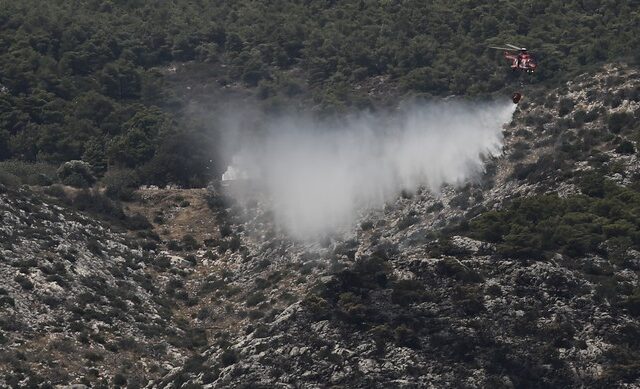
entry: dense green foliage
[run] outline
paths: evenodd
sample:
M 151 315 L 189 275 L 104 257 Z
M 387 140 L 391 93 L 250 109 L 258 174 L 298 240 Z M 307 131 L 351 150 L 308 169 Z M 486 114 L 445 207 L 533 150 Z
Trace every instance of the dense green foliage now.
M 18 161 L 2 161 L 0 164 L 0 184 L 12 187 L 18 186 L 23 184 L 32 185 L 50 185 L 56 180 L 56 167 L 54 166 L 42 163 L 26 163 Z
M 136 168 L 145 174 L 143 180 L 150 183 L 163 184 L 173 182 L 188 185 L 201 185 L 218 172 L 211 167 L 213 135 L 201 128 L 178 120 L 163 103 L 162 80 L 157 71 L 149 70 L 150 66 L 163 64 L 170 60 L 183 60 L 177 52 L 166 48 L 167 55 L 157 52 L 158 46 L 163 44 L 148 29 L 160 22 L 159 16 L 147 20 L 144 14 L 132 12 L 129 6 L 99 2 L 27 2 L 3 2 L 0 12 L 0 44 L 3 53 L 0 57 L 0 160 L 8 158 L 57 164 L 68 160 L 81 159 L 89 163 L 95 174 L 101 175 L 109 168 Z
M 640 193 L 633 189 L 621 187 L 606 181 L 597 175 L 583 178 L 582 187 L 583 195 L 560 198 L 554 195 L 545 195 L 518 199 L 505 209 L 484 213 L 470 223 L 471 232 L 475 237 L 498 244 L 498 251 L 505 255 L 520 258 L 531 258 L 540 257 L 548 252 L 561 252 L 570 256 L 581 256 L 585 254 L 599 252 L 606 255 L 625 252 L 627 248 L 640 248 Z
M 198 185 L 220 172 L 210 158 L 216 138 L 210 129 L 184 122 L 158 67 L 173 62 L 195 61 L 225 68 L 221 79 L 256 88 L 256 97 L 266 99 L 275 97 L 296 98 L 304 87 L 321 107 L 359 105 L 366 95 L 353 87 L 376 76 L 388 76 L 387 85 L 399 85 L 403 90 L 436 94 L 473 94 L 494 92 L 514 81 L 499 53 L 486 49 L 486 44 L 508 41 L 533 47 L 539 56 L 540 68 L 534 79 L 552 84 L 592 65 L 614 60 L 634 60 L 640 48 L 637 11 L 632 1 L 571 1 L 527 2 L 417 1 L 370 0 L 328 1 L 159 1 L 27 0 L 0 4 L 0 158 L 55 163 L 81 158 L 90 163 L 98 176 L 110 167 L 139 169 L 143 182 L 156 183 L 178 182 L 187 185 Z M 290 69 L 303 70 L 299 79 L 292 79 Z

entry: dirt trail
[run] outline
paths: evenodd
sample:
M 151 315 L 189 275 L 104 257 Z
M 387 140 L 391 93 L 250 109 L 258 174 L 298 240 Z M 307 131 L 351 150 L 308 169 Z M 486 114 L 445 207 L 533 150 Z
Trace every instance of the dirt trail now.
M 154 229 L 163 240 L 181 240 L 187 233 L 201 242 L 218 236 L 218 225 L 215 215 L 208 206 L 206 201 L 207 189 L 142 189 L 137 192 L 143 200 L 126 204 L 128 212 L 138 212 L 146 216 L 154 224 Z

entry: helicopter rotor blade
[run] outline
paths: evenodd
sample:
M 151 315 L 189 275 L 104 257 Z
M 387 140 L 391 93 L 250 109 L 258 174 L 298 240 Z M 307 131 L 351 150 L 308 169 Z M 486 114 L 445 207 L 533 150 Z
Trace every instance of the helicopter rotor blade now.
M 520 47 L 507 43 L 505 45 L 512 48 L 512 49 L 516 50 L 520 50 L 522 47 L 521 45 Z
M 514 49 L 506 47 L 489 46 L 487 47 L 490 48 L 499 50 L 514 51 Z

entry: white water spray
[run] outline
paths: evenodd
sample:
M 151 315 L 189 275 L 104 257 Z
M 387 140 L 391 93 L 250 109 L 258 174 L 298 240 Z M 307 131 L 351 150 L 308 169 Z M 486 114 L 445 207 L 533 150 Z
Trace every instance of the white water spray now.
M 436 192 L 445 184 L 460 185 L 482 169 L 483 157 L 501 152 L 502 143 L 502 126 L 510 120 L 516 106 L 509 102 L 472 103 L 456 101 L 445 101 L 411 106 L 392 115 L 366 114 L 344 118 L 340 123 L 319 121 L 304 117 L 281 116 L 263 121 L 261 136 L 244 138 L 232 168 L 256 181 L 271 197 L 277 222 L 284 226 L 294 237 L 309 238 L 353 224 L 358 211 L 366 207 L 379 207 L 403 190 L 415 190 L 423 186 Z

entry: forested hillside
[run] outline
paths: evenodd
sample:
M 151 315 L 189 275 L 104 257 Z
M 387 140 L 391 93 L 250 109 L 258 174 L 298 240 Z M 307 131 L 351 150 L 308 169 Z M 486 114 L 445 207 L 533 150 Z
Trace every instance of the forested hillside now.
M 394 86 L 402 94 L 407 92 L 437 95 L 495 93 L 516 84 L 499 53 L 485 46 L 506 41 L 531 47 L 538 56 L 540 70 L 530 82 L 555 84 L 609 60 L 636 61 L 640 52 L 640 18 L 635 1 L 443 1 L 394 1 L 390 0 L 306 1 L 112 1 L 83 0 L 67 1 L 1 1 L 0 10 L 0 160 L 14 159 L 55 164 L 78 158 L 88 162 L 99 177 L 109 169 L 133 169 L 139 182 L 200 186 L 222 169 L 210 154 L 217 137 L 215 130 L 183 120 L 180 109 L 186 102 L 176 98 L 164 85 L 163 68 L 172 63 L 194 61 L 222 69 L 216 80 L 222 86 L 234 83 L 263 100 L 309 99 L 311 104 L 332 109 L 370 106 L 367 93 L 357 87 L 373 78 L 381 76 L 385 86 Z

